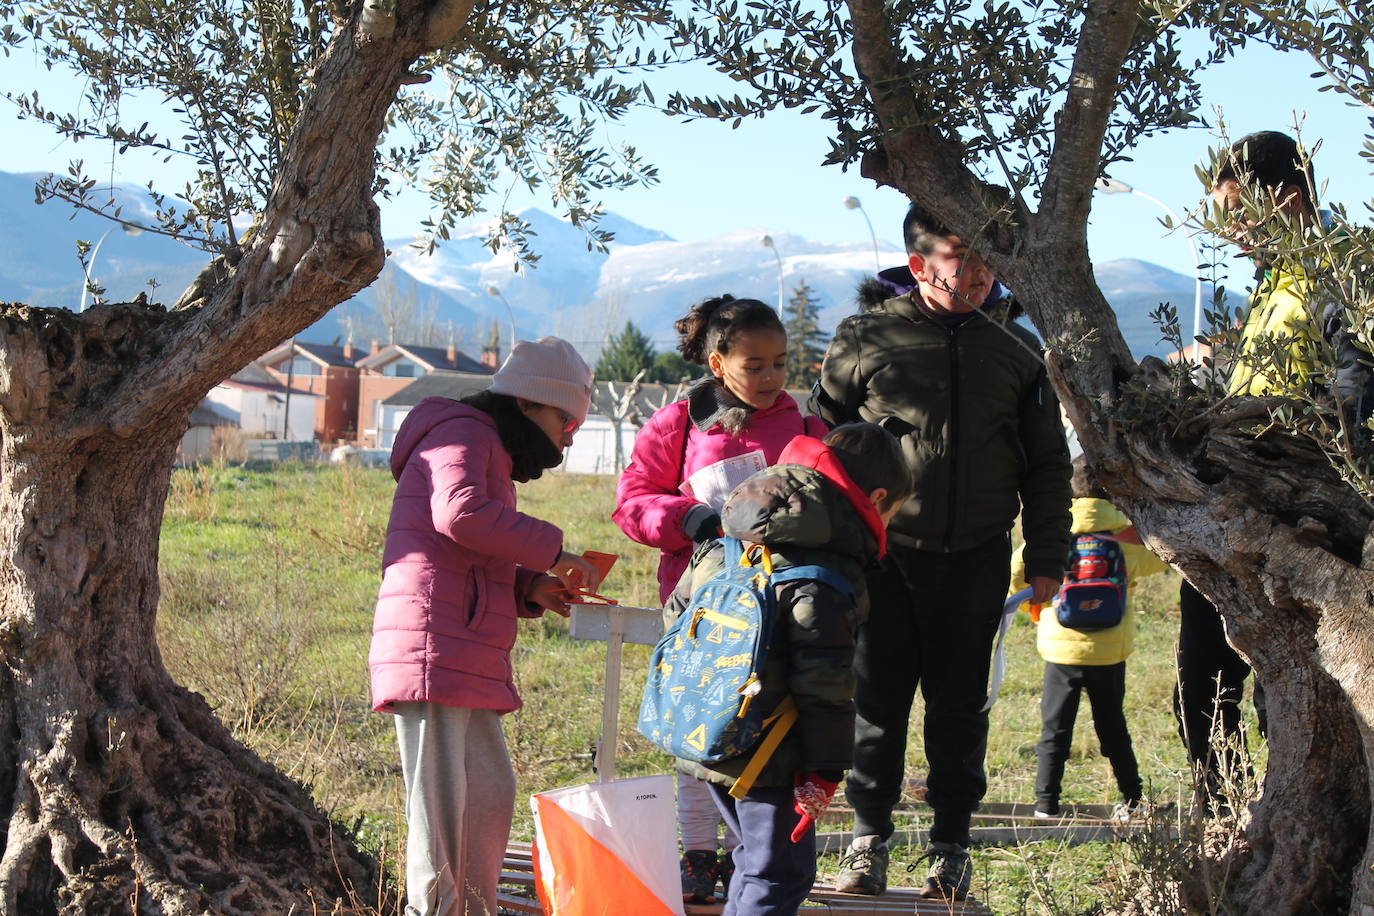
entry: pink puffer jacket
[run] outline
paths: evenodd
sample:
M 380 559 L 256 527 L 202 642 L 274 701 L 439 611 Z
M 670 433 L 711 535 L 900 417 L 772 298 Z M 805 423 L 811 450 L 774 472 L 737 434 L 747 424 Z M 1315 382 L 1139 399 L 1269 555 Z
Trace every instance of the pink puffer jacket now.
M 509 712 L 520 707 L 510 660 L 518 616 L 538 616 L 543 610 L 528 611 L 523 598 L 535 574 L 552 566 L 562 548 L 562 532 L 556 526 L 517 512 L 511 457 L 502 444 L 494 420 L 484 412 L 447 398 L 433 397 L 420 402 L 402 422 L 391 456 L 392 474 L 398 480 L 384 548 L 383 577 L 376 608 L 369 660 L 373 708 L 389 712 L 392 703 L 414 701 Z
M 704 433 L 690 422 L 686 398 L 657 410 L 636 437 L 631 460 L 619 479 L 613 521 L 634 541 L 662 549 L 658 575 L 661 602 L 667 600 L 690 560 L 694 545 L 682 529 L 684 517 L 697 501 L 680 493 L 680 484 L 698 470 L 719 461 L 760 449 L 770 466 L 794 437 L 805 434 L 819 438 L 825 435 L 826 425 L 817 417 L 803 417 L 792 397 L 782 391 L 772 407 L 754 412 L 743 434 L 732 436 L 717 424 Z

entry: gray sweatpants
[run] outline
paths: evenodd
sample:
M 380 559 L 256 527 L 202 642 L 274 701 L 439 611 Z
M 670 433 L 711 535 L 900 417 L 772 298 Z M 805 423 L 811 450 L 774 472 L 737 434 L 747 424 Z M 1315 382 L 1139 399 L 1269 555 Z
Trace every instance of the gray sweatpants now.
M 515 781 L 498 714 L 493 711 L 445 706 L 431 703 L 395 703 L 394 708 L 405 788 L 405 807 L 408 826 L 406 866 L 407 916 L 496 916 L 496 892 L 513 814 Z

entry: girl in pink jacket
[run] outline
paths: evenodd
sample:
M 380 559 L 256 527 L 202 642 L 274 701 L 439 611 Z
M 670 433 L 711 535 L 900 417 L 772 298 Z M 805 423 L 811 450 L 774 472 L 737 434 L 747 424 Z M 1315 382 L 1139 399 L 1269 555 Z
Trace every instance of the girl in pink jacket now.
M 761 301 L 724 295 L 698 304 L 675 325 L 679 335 L 679 350 L 688 362 L 708 368 L 708 376 L 692 387 L 686 398 L 659 409 L 637 435 L 631 461 L 620 477 L 613 520 L 632 540 L 662 549 L 658 575 L 661 602 L 667 600 L 687 566 L 697 542 L 720 536 L 720 509 L 733 486 L 776 461 L 786 444 L 799 434 L 822 438 L 827 428 L 819 418 L 802 416 L 794 399 L 784 391 L 787 338 L 777 311 Z M 704 783 L 678 772 L 678 816 L 684 851 L 681 867 L 684 901 L 712 902 L 718 877 L 728 887 L 729 853 L 739 841 L 726 835 L 724 859 L 717 860 L 717 829 L 721 818 Z
M 404 781 L 407 822 L 407 916 L 496 913 L 496 891 L 514 807 L 515 781 L 499 718 L 520 706 L 510 660 L 518 617 L 538 617 L 547 609 L 566 615 L 571 589 L 599 584 L 592 565 L 564 549 L 562 532 L 552 524 L 517 512 L 515 486 L 557 466 L 588 410 L 593 375 L 572 346 L 558 337 L 518 342 L 487 390 L 458 400 L 435 397 L 420 402 L 404 419 L 392 451 L 391 466 L 397 485 L 388 528 L 369 659 L 373 708 L 395 714 Z

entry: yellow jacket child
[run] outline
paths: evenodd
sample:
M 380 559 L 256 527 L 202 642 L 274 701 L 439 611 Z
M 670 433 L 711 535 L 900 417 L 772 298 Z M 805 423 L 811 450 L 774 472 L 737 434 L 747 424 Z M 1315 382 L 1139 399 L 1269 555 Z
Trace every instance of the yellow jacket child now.
M 1136 628 L 1134 602 L 1128 601 L 1121 624 L 1107 629 L 1089 632 L 1060 626 L 1052 613 L 1042 614 L 1038 625 L 1037 648 L 1044 661 L 1058 664 L 1091 666 L 1116 664 L 1125 660 L 1131 652 Z M 1105 499 L 1079 497 L 1072 500 L 1072 534 L 1104 533 L 1116 534 L 1132 526 L 1130 520 Z M 1122 542 L 1120 546 L 1125 560 L 1128 582 L 1128 599 L 1131 588 L 1141 577 L 1166 570 L 1168 565 L 1140 544 Z M 1026 587 L 1020 548 L 1012 556 L 1012 582 L 1010 594 Z

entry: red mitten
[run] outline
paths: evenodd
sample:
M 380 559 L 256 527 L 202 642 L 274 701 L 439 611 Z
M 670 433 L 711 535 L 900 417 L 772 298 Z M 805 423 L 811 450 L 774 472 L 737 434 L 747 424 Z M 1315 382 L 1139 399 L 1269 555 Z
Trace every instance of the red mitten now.
M 798 772 L 794 778 L 794 809 L 799 816 L 799 821 L 790 836 L 792 842 L 797 843 L 808 832 L 829 806 L 838 787 L 838 781 L 829 781 L 815 772 Z

